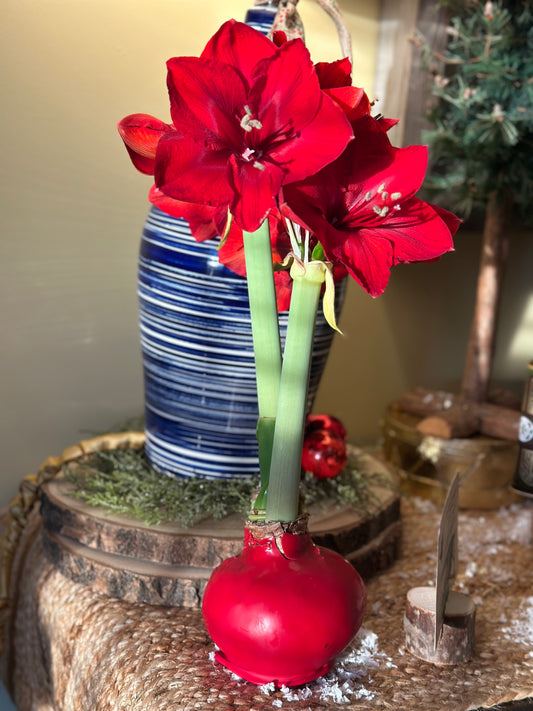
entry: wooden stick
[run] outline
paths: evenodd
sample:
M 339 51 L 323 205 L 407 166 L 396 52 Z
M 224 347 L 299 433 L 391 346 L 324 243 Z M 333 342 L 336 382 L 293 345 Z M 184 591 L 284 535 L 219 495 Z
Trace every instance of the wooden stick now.
M 520 416 L 520 411 L 487 402 L 480 403 L 461 400 L 458 396 L 443 391 L 430 391 L 419 387 L 402 396 L 396 405 L 402 411 L 425 418 L 418 424 L 416 429 L 423 435 L 442 437 L 447 439 L 455 437 L 466 437 L 478 432 L 484 435 L 512 441 L 518 441 L 518 435 Z

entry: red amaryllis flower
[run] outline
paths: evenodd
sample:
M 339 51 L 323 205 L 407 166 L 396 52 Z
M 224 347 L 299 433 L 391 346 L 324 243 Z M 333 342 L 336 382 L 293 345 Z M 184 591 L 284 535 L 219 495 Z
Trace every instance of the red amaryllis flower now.
M 363 89 L 351 85 L 351 62 L 346 58 L 328 64 L 327 62 L 317 63 L 315 67 L 321 88 L 343 111 L 350 122 L 354 121 L 364 116 L 370 116 L 371 104 Z
M 163 193 L 154 185 L 153 185 L 149 193 L 149 199 L 151 203 L 167 214 L 173 217 L 185 219 L 189 224 L 190 229 L 193 236 L 198 242 L 214 238 L 224 233 L 226 224 L 228 217 L 227 213 L 222 210 L 205 205 L 188 203 L 170 198 Z
M 239 226 L 248 231 L 257 229 L 272 207 L 282 185 L 305 178 L 337 158 L 354 135 L 344 114 L 321 89 L 308 52 L 301 40 L 294 40 L 277 47 L 260 33 L 241 23 L 230 21 L 225 23 L 209 42 L 200 58 L 184 57 L 171 59 L 168 63 L 168 83 L 174 131 L 164 131 L 157 147 L 155 166 L 156 184 L 161 191 L 172 198 L 188 202 L 229 207 Z
M 173 126 L 165 123 L 150 115 L 144 114 L 132 114 L 127 116 L 118 123 L 118 131 L 123 140 L 129 155 L 135 167 L 143 174 L 154 175 L 156 150 L 161 136 L 174 130 Z
M 314 176 L 284 189 L 284 212 L 301 223 L 312 232 L 322 245 L 327 259 L 346 268 L 355 280 L 372 296 L 380 295 L 387 286 L 391 267 L 400 263 L 434 260 L 453 248 L 452 237 L 461 221 L 446 210 L 428 204 L 414 197 L 423 180 L 427 163 L 427 149 L 423 145 L 398 149 L 391 146 L 385 133 L 372 118 L 355 123 L 355 139 L 339 159 Z
M 174 217 L 185 219 L 189 224 L 192 234 L 197 241 L 202 241 L 214 238 L 225 233 L 228 216 L 223 208 L 215 208 L 205 205 L 187 203 L 170 198 L 160 191 L 156 186 L 152 186 L 149 195 L 150 202 L 164 212 Z M 232 223 L 223 243 L 219 248 L 218 253 L 219 262 L 240 276 L 246 277 L 246 269 L 242 229 Z M 284 258 L 291 250 L 291 244 L 280 215 L 276 210 L 269 215 L 270 231 L 272 247 L 272 256 L 274 264 L 283 262 Z M 288 271 L 276 271 L 274 275 L 278 311 L 283 311 L 289 309 L 292 290 L 292 280 Z
M 332 62 L 319 62 L 314 65 L 320 87 L 343 111 L 350 122 L 360 118 L 365 115 L 370 116 L 371 104 L 366 94 L 362 88 L 352 86 L 351 72 L 352 66 L 348 57 Z M 282 46 L 287 40 L 285 33 L 276 31 L 272 37 L 277 46 Z

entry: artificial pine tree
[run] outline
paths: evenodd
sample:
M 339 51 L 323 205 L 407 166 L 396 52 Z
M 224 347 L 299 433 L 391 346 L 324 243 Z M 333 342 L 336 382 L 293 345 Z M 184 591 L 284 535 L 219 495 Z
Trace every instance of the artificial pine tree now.
M 533 9 L 531 0 L 506 0 L 482 3 L 476 0 L 448 4 L 450 11 L 446 48 L 442 52 L 434 51 L 420 34 L 417 38 L 425 67 L 434 75 L 432 101 L 428 118 L 433 127 L 423 138 L 430 146 L 431 163 L 425 187 L 433 194 L 433 201 L 448 207 L 464 218 L 480 208 L 484 214 L 483 243 L 478 279 L 475 311 L 468 345 L 461 395 L 464 401 L 484 402 L 488 399 L 498 311 L 508 247 L 510 225 L 514 218 L 527 219 L 533 187 Z

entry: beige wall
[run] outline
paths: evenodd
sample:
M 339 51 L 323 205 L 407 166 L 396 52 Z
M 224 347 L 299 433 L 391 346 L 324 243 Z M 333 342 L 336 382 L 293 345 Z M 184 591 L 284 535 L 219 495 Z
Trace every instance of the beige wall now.
M 2 158 L 0 162 L 1 208 L 0 266 L 2 337 L 0 346 L 1 388 L 0 431 L 2 459 L 0 506 L 7 501 L 24 475 L 35 470 L 44 458 L 93 433 L 104 430 L 142 412 L 142 375 L 137 331 L 136 264 L 141 227 L 148 208 L 147 197 L 150 179 L 135 172 L 115 129 L 117 120 L 137 110 L 168 118 L 164 62 L 173 55 L 198 54 L 220 24 L 231 16 L 242 20 L 252 0 L 48 0 L 8 0 L 3 4 L 0 34 Z M 368 87 L 373 77 L 377 29 L 377 4 L 361 0 L 348 0 L 342 4 L 354 37 L 358 79 Z M 300 4 L 311 50 L 316 61 L 337 59 L 339 52 L 334 25 L 313 0 L 303 0 Z
M 175 54 L 198 54 L 206 40 L 227 17 L 244 18 L 247 0 L 23 0 L 7 0 L 3 5 L 0 48 L 2 97 L 0 183 L 2 190 L 0 266 L 2 337 L 0 348 L 2 475 L 0 483 L 0 505 L 7 502 L 23 475 L 35 470 L 46 456 L 60 453 L 65 446 L 142 413 L 142 375 L 137 333 L 136 264 L 140 230 L 148 207 L 146 196 L 150 181 L 134 171 L 115 130 L 116 120 L 136 110 L 168 118 L 164 61 Z M 316 407 L 343 417 L 354 440 L 376 439 L 379 416 L 387 402 L 413 384 L 454 386 L 461 371 L 478 237 L 466 235 L 458 240 L 458 252 L 437 264 L 399 268 L 385 297 L 374 301 L 352 284 L 342 322 L 346 337 L 337 339 Z M 378 30 L 378 1 L 344 0 L 341 4 L 352 33 L 357 81 L 371 92 Z M 497 374 L 502 380 L 520 382 L 522 368 L 505 350 L 518 327 L 529 286 L 531 251 L 525 240 L 515 260 L 504 314 L 506 346 L 499 353 Z M 339 56 L 333 24 L 311 0 L 301 0 L 300 6 L 314 60 L 330 60 Z

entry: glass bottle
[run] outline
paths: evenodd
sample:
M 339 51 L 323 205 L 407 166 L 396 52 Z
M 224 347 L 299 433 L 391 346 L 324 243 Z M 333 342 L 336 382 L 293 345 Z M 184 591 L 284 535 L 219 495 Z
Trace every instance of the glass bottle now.
M 527 366 L 527 377 L 521 414 L 519 428 L 519 452 L 516 470 L 513 482 L 513 489 L 519 493 L 533 497 L 533 360 Z

